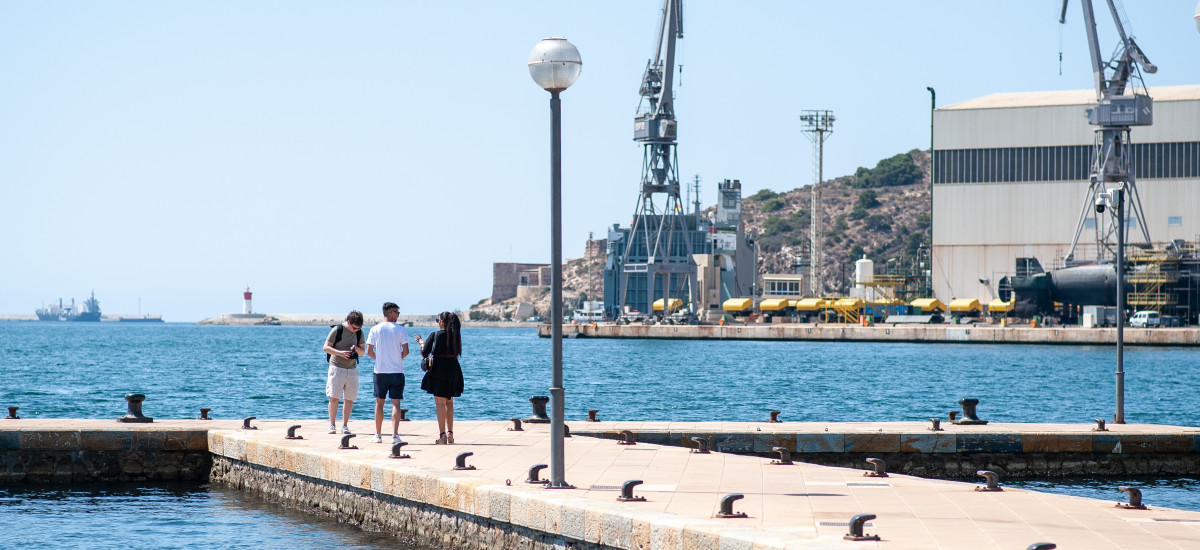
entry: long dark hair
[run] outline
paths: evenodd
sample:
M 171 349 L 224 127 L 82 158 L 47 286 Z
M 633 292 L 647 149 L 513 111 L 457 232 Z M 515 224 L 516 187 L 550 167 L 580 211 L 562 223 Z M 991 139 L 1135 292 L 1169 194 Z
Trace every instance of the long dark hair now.
M 448 338 L 447 346 L 454 355 L 460 356 L 462 352 L 461 329 L 461 325 L 459 317 L 454 312 L 444 311 L 437 316 L 437 320 L 442 323 Z

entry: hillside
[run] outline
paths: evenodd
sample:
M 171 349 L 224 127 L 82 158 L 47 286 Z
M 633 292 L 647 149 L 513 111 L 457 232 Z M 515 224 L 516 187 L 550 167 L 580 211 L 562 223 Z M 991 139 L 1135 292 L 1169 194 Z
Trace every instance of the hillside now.
M 853 275 L 855 261 L 865 255 L 876 262 L 879 272 L 890 258 L 906 263 L 928 248 L 930 241 L 928 174 L 929 153 L 915 150 L 882 160 L 873 168 L 859 168 L 856 173 L 823 182 L 822 191 L 824 218 L 824 278 L 828 294 L 845 292 L 840 282 Z M 747 232 L 754 236 L 760 248 L 759 273 L 794 273 L 796 261 L 808 255 L 810 218 L 811 184 L 779 193 L 766 189 L 743 199 L 743 218 Z M 567 312 L 576 307 L 581 299 L 602 300 L 604 257 L 568 260 L 564 266 L 564 297 Z M 470 320 L 512 320 L 518 304 L 514 298 L 494 305 L 486 298 L 472 306 L 468 313 Z M 549 290 L 547 286 L 533 305 L 538 315 L 549 315 Z M 714 216 L 715 206 L 703 212 L 708 217 Z

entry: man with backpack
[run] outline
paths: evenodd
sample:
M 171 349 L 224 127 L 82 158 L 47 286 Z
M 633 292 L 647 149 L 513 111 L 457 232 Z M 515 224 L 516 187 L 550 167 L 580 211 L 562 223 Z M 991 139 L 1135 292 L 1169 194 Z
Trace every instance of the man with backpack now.
M 392 302 L 386 302 L 381 306 L 385 321 L 372 327 L 367 338 L 367 355 L 375 360 L 373 379 L 374 383 L 375 409 L 375 434 L 371 440 L 374 443 L 381 443 L 385 401 L 390 397 L 392 404 L 393 445 L 402 442 L 398 434 L 401 405 L 405 381 L 402 359 L 409 354 L 408 336 L 405 327 L 397 322 L 399 315 L 399 306 Z
M 324 346 L 329 365 L 327 375 L 326 394 L 329 399 L 329 418 L 330 422 L 329 433 L 333 434 L 337 433 L 336 418 L 339 398 L 344 399 L 341 430 L 344 435 L 352 433 L 348 426 L 353 406 L 353 402 L 357 397 L 359 386 L 359 375 L 357 368 L 358 356 L 365 353 L 361 330 L 364 320 L 361 312 L 351 311 L 342 324 L 332 326 Z

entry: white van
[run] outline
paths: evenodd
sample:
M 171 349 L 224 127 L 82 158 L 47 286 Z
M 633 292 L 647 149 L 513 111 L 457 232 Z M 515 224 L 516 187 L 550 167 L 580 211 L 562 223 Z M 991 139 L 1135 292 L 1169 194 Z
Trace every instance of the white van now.
M 1143 327 L 1147 328 L 1152 327 L 1159 327 L 1161 322 L 1160 315 L 1158 311 L 1137 311 L 1130 320 L 1130 327 Z

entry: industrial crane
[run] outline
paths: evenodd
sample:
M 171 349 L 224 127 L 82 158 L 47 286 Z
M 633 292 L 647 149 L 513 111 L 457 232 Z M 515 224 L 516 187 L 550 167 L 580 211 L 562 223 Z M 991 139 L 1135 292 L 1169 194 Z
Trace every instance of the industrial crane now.
M 688 236 L 687 218 L 680 196 L 676 148 L 676 122 L 673 103 L 676 40 L 683 38 L 682 17 L 682 0 L 664 0 L 656 45 L 653 56 L 648 60 L 639 91 L 641 98 L 635 119 L 634 140 L 645 144 L 639 198 L 622 261 L 620 304 L 625 305 L 631 277 L 645 278 L 644 285 L 646 299 L 644 312 L 652 313 L 657 287 L 664 302 L 664 315 L 671 309 L 672 295 L 681 293 L 685 283 L 690 296 L 686 302 L 690 317 L 694 319 L 696 299 L 696 267 Z M 662 210 L 655 208 L 654 195 L 667 195 Z
M 1096 102 L 1088 111 L 1089 123 L 1096 126 L 1090 177 L 1090 186 L 1080 213 L 1074 237 L 1066 258 L 1069 264 L 1074 262 L 1074 253 L 1089 213 L 1105 191 L 1108 183 L 1121 182 L 1147 247 L 1151 245 L 1150 238 L 1135 184 L 1130 133 L 1132 126 L 1152 125 L 1153 121 L 1153 102 L 1142 83 L 1141 70 L 1153 74 L 1158 70 L 1147 58 L 1131 36 L 1126 34 L 1113 0 L 1105 0 L 1113 17 L 1121 42 L 1113 58 L 1106 64 L 1102 59 L 1091 0 L 1081 0 L 1093 71 Z M 1092 213 L 1095 226 L 1098 260 L 1103 260 L 1106 252 L 1115 256 L 1111 240 L 1117 230 L 1123 231 L 1123 236 L 1128 234 L 1128 224 L 1123 220 L 1107 224 L 1107 217 Z M 1132 79 L 1142 84 L 1139 91 L 1136 87 L 1131 94 L 1125 94 Z M 1063 0 L 1060 23 L 1065 23 L 1068 0 Z

